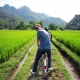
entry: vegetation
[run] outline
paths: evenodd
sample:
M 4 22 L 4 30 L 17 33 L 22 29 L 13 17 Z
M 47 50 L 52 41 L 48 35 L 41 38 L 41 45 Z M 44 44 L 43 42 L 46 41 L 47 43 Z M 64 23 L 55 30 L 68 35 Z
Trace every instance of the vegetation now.
M 65 29 L 76 30 L 80 30 L 80 15 L 75 15 L 75 17 L 67 24 Z
M 75 37 L 74 32 L 76 32 L 75 34 L 77 35 L 78 38 L 79 38 L 79 35 L 78 34 L 80 34 L 80 32 L 77 32 L 77 31 L 71 31 L 71 32 L 70 31 L 54 31 L 52 32 L 53 36 L 56 38 L 53 38 L 53 42 L 57 48 L 59 48 L 60 51 L 61 51 L 61 53 L 69 60 L 69 62 L 71 62 L 72 65 L 73 65 L 78 74 L 80 74 L 80 54 L 79 53 L 78 54 L 75 51 L 73 51 L 74 50 L 74 47 L 75 47 L 75 50 L 77 50 L 78 47 L 79 47 L 79 44 L 80 42 L 79 41 L 76 42 L 76 39 L 74 37 Z M 73 50 L 70 50 L 70 45 Z M 68 36 L 66 33 L 70 33 Z M 76 43 L 79 42 L 78 44 Z M 69 37 L 70 34 L 70 37 Z M 63 33 L 63 34 L 62 33 Z M 62 34 L 62 35 L 61 34 Z M 72 38 L 72 39 L 71 38 Z M 79 39 L 78 39 L 79 40 Z M 73 44 L 72 44 L 73 43 Z M 69 47 L 68 46 L 69 46 Z M 75 46 L 76 46 L 76 47 Z M 79 51 L 80 51 L 80 50 Z
M 80 31 L 69 31 L 71 30 L 67 31 L 68 30 L 64 31 L 52 31 L 53 36 L 59 41 L 65 45 L 65 46 L 69 48 L 77 54 L 79 54 L 80 56 L 80 44 L 79 46 L 80 40 L 80 36 L 79 38 L 80 34 Z M 77 42 L 76 43 L 76 41 L 77 41 Z
M 17 22 L 12 22 L 8 21 L 10 22 L 5 22 L 4 20 L 0 20 L 0 29 L 4 29 L 15 30 L 29 30 L 29 29 L 33 30 L 34 29 L 34 25 L 37 23 L 41 24 L 42 27 L 44 27 L 44 25 L 42 19 L 36 22 L 34 21 L 29 21 L 28 23 L 25 21 L 21 21 L 19 22 L 15 21 Z M 56 30 L 57 29 L 64 30 L 64 25 L 63 27 L 61 26 L 57 26 L 56 24 L 52 23 L 51 22 L 48 26 L 50 30 Z
M 14 70 L 15 72 L 15 68 L 18 67 L 19 62 L 20 62 L 25 55 L 27 50 L 29 49 L 32 43 L 34 43 L 35 38 L 32 38 L 35 36 L 36 32 L 33 30 L 0 30 L 0 43 L 1 41 L 0 45 L 1 49 L 0 51 L 2 51 L 4 52 L 1 52 L 0 57 L 1 59 L 2 57 L 5 58 L 0 61 L 5 60 L 5 62 L 1 63 L 0 66 L 0 80 L 4 80 L 8 79 L 11 75 Z M 78 65 L 77 66 L 78 71 L 80 68 L 79 69 L 80 60 L 80 56 L 78 56 L 75 52 L 69 51 L 71 50 L 67 48 L 70 45 L 68 44 L 72 45 L 72 47 L 76 46 L 74 45 L 76 43 L 74 39 L 73 41 L 74 41 L 74 44 L 73 44 L 71 43 L 72 39 L 73 39 L 77 36 L 78 39 L 76 40 L 79 40 L 79 31 L 61 31 L 57 30 L 55 31 L 51 31 L 51 32 L 54 37 L 53 36 L 53 41 L 57 44 L 59 48 L 60 47 L 61 51 L 63 49 L 67 55 L 70 55 L 68 56 L 69 57 L 65 56 L 70 59 L 70 61 L 72 61 L 74 65 Z M 50 73 L 47 77 L 47 79 L 52 79 L 50 80 L 54 79 L 59 80 L 59 79 L 68 80 L 73 80 L 70 77 L 69 73 L 66 70 L 63 64 L 62 64 L 60 56 L 57 49 L 52 45 L 52 65 L 53 69 L 52 73 Z M 41 62 L 40 64 L 39 62 L 38 70 L 39 68 L 38 72 L 39 71 L 37 76 L 33 77 L 30 73 L 30 69 L 32 68 L 36 53 L 35 55 L 35 53 L 37 49 L 36 43 L 35 45 L 31 51 L 30 51 L 28 56 L 24 64 L 18 73 L 14 78 L 14 80 L 22 79 L 23 80 L 29 79 L 33 79 L 35 80 L 39 78 L 40 80 L 40 76 L 38 76 L 43 74 L 41 72 L 43 67 Z M 8 58 L 6 58 L 6 55 L 10 57 Z M 1 55 L 4 53 L 5 53 L 5 55 Z M 67 46 L 67 47 L 64 46 L 64 44 Z M 32 21 L 30 24 L 33 23 Z M 9 51 L 10 53 L 10 54 L 8 53 Z M 23 24 L 22 22 L 21 25 Z M 15 48 L 16 45 L 16 50 Z M 68 43 L 67 41 L 68 39 Z M 76 47 L 75 48 L 76 50 Z M 9 54 L 6 54 L 7 53 Z M 6 60 L 7 59 L 9 60 Z
M 20 22 L 26 23 L 24 22 L 29 23 L 29 21 L 33 21 L 37 22 L 41 20 L 43 21 L 43 24 L 47 26 L 51 23 L 53 23 L 57 25 L 65 25 L 66 23 L 66 22 L 59 18 L 57 18 L 51 17 L 42 13 L 42 14 L 31 11 L 27 6 L 23 6 L 18 9 L 17 10 L 14 6 L 10 6 L 7 4 L 2 7 L 0 7 L 0 29 L 7 29 L 5 28 L 10 29 L 15 29 Z
M 16 69 L 18 66 L 20 62 L 24 57 L 28 50 L 33 44 L 35 41 L 35 37 L 32 39 L 21 48 L 14 54 L 13 53 L 13 57 L 12 55 L 10 59 L 5 61 L 4 63 L 0 63 L 0 80 L 9 80 L 10 78 L 10 77 Z M 25 35 L 24 33 L 23 35 Z
M 49 24 L 49 29 L 51 30 L 55 30 L 59 27 L 58 26 L 52 23 Z
M 18 50 L 27 43 L 35 36 L 36 32 L 34 31 L 28 31 L 30 30 L 26 31 L 27 30 L 23 31 L 17 30 L 16 31 L 12 30 L 8 31 L 10 30 L 1 30 L 0 33 L 0 62 L 2 62 L 8 60 L 10 57 L 11 56 Z

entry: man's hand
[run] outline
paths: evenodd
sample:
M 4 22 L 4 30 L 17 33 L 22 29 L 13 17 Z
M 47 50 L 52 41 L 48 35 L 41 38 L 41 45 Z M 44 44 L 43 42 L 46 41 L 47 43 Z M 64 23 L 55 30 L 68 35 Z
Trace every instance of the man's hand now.
M 39 39 L 37 39 L 37 45 L 39 48 Z

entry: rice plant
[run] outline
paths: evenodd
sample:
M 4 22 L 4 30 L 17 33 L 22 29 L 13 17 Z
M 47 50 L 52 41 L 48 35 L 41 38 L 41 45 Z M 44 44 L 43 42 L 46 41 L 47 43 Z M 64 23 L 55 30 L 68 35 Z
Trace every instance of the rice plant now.
M 36 32 L 31 30 L 0 30 L 0 62 L 2 62 L 9 59 L 10 57 L 11 56 L 18 50 L 32 39 L 36 34 Z
M 69 48 L 76 53 L 80 55 L 80 31 L 76 31 L 78 30 L 74 31 L 67 30 L 65 31 L 51 31 L 51 32 L 56 39 L 61 42 L 65 44 L 65 46 Z

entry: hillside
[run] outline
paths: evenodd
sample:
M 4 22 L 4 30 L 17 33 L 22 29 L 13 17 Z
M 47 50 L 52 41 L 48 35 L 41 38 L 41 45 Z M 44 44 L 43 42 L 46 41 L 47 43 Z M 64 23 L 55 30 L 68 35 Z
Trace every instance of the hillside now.
M 80 15 L 75 15 L 73 19 L 66 25 L 66 29 L 76 30 L 80 30 Z
M 45 26 L 46 24 L 46 26 L 49 25 L 51 23 L 55 23 L 57 25 L 64 25 L 67 23 L 65 21 L 57 17 L 58 18 L 51 17 L 43 13 L 41 13 L 33 12 L 33 11 L 28 8 L 30 7 L 24 6 L 23 6 L 17 9 L 13 6 L 10 6 L 7 4 L 2 7 L 0 7 L 0 19 L 9 19 L 9 20 L 13 17 L 17 17 L 20 19 L 18 20 L 23 20 L 23 19 L 27 21 L 33 21 L 31 20 L 36 21 L 38 21 L 42 19 Z
M 65 25 L 66 23 L 60 18 L 49 17 L 44 19 L 43 20 L 44 24 L 47 25 L 51 23 L 55 23 L 55 24 L 60 26 L 61 25 Z

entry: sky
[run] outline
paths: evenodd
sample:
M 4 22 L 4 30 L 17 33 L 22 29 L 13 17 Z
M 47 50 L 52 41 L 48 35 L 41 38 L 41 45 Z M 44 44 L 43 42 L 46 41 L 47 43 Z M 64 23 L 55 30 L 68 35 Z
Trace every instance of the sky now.
M 17 8 L 17 9 L 25 5 L 26 6 L 30 8 L 30 10 L 31 10 L 38 13 L 43 13 L 52 17 L 58 17 L 67 22 L 68 22 L 72 19 L 74 19 L 72 18 L 76 15 L 79 15 L 80 13 L 80 0 L 0 0 L 0 7 L 2 7 L 6 4 L 10 4 L 8 5 L 13 6 Z

